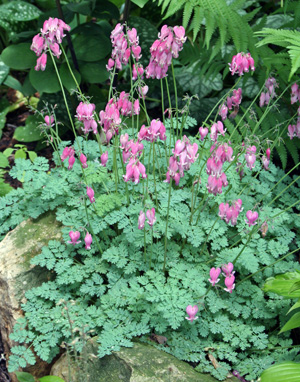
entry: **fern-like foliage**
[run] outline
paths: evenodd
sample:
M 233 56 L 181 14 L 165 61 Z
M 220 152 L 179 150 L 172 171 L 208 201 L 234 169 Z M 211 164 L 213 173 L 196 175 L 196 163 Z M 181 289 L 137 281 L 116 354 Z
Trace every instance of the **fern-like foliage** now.
M 300 66 L 300 32 L 296 31 L 280 29 L 279 30 L 268 28 L 264 28 L 263 30 L 255 33 L 258 36 L 264 38 L 256 45 L 259 47 L 267 44 L 271 44 L 286 48 L 289 58 L 290 58 L 291 68 L 289 76 L 289 81 L 296 72 Z M 286 55 L 281 57 L 286 58 Z
M 201 25 L 205 25 L 205 43 L 208 49 L 214 32 L 218 29 L 219 33 L 219 37 L 218 52 L 228 41 L 232 40 L 238 52 L 239 51 L 245 51 L 254 46 L 253 33 L 249 23 L 259 10 L 259 7 L 244 15 L 239 12 L 246 4 L 246 0 L 237 0 L 229 5 L 225 0 L 158 0 L 158 4 L 162 6 L 162 13 L 165 13 L 164 18 L 167 18 L 179 11 L 183 11 L 182 25 L 185 29 L 189 29 L 193 31 L 193 40 L 195 40 L 200 30 Z

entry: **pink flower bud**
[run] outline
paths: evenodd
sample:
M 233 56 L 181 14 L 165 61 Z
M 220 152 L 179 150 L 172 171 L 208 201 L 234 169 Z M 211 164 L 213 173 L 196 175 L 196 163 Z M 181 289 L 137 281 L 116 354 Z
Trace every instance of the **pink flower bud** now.
M 94 195 L 94 191 L 91 187 L 87 187 L 87 195 L 89 198 L 91 203 L 94 203 L 95 201 Z
M 46 115 L 44 119 L 47 126 L 51 126 L 54 122 L 54 118 L 55 117 Z
M 267 159 L 270 159 L 271 151 L 271 150 L 272 149 L 268 148 L 267 147 L 266 154 Z
M 68 162 L 69 166 L 68 164 L 68 170 L 71 170 L 75 162 L 75 156 L 73 155 L 72 154 L 69 158 Z
M 144 212 L 141 209 L 140 214 L 138 220 L 138 229 L 140 230 L 144 228 L 145 221 L 146 217 Z
M 108 151 L 107 151 L 103 153 L 100 158 L 101 160 L 101 166 L 106 167 L 106 166 L 108 159 Z
M 147 223 L 148 223 L 150 227 L 154 227 L 153 226 L 156 221 L 155 212 L 155 208 L 150 209 L 152 210 L 147 210 L 146 214 L 148 219 Z
M 208 128 L 205 127 L 204 129 L 202 126 L 199 128 L 199 132 L 201 141 L 203 141 L 206 136 L 207 136 L 208 132 Z
M 85 155 L 82 153 L 81 152 L 80 158 L 79 158 L 83 168 L 87 168 L 88 167 L 87 163 L 87 159 Z
M 85 248 L 88 250 L 92 249 L 91 248 L 92 241 L 92 237 L 90 233 L 87 232 L 87 233 L 84 240 L 85 242 Z

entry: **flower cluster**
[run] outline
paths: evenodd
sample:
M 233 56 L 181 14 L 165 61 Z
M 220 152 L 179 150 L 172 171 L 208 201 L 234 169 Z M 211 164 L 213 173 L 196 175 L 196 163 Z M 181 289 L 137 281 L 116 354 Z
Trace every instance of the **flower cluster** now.
M 254 146 L 250 146 L 246 149 L 245 160 L 246 158 L 247 167 L 251 170 L 253 169 L 256 161 L 256 153 L 257 149 L 256 146 L 252 145 Z
M 61 53 L 59 46 L 62 42 L 63 37 L 65 36 L 64 31 L 70 31 L 71 27 L 63 21 L 57 18 L 50 18 L 44 21 L 43 27 L 40 34 L 38 34 L 33 37 L 32 44 L 30 49 L 34 51 L 38 57 L 37 62 L 35 69 L 37 71 L 41 69 L 43 71 L 45 70 L 47 61 L 47 52 L 49 48 L 53 55 L 59 58 Z
M 127 159 L 138 158 L 142 153 L 143 148 L 144 150 L 144 145 L 138 141 L 134 143 L 134 140 L 129 140 L 129 137 L 127 133 L 125 134 L 120 136 L 120 141 L 121 145 L 120 147 L 122 151 L 122 156 L 124 164 L 125 163 L 129 160 Z
M 222 273 L 225 278 L 224 283 L 227 288 L 223 289 L 231 294 L 235 286 L 234 281 L 235 281 L 234 270 L 233 272 L 234 265 L 232 264 L 233 263 L 223 264 L 222 269 L 223 273 Z M 210 271 L 210 279 L 207 280 L 214 286 L 220 281 L 219 276 L 221 272 L 221 268 L 216 268 L 212 267 Z
M 237 224 L 237 219 L 239 215 L 242 210 L 242 200 L 238 198 L 230 207 L 228 203 L 225 203 L 227 204 L 221 203 L 219 206 L 219 216 L 222 220 L 224 219 L 227 224 L 231 223 L 233 226 Z
M 242 90 L 243 89 L 239 88 L 233 90 L 233 94 L 231 97 L 227 97 L 226 103 L 224 103 L 220 106 L 219 113 L 220 117 L 221 115 L 222 120 L 225 120 L 227 118 L 228 110 L 232 110 L 234 107 L 234 111 L 230 114 L 229 118 L 233 118 L 237 115 L 242 98 Z
M 251 210 L 248 210 L 246 214 L 246 215 L 247 220 L 244 221 L 248 224 L 249 228 L 251 226 L 253 226 L 257 224 L 256 220 L 258 219 L 258 212 L 254 211 L 253 213 Z
M 80 232 L 78 231 L 70 231 L 69 234 L 71 240 L 67 242 L 69 244 L 75 245 L 81 243 L 80 239 L 79 241 L 80 236 Z M 90 233 L 87 232 L 87 233 L 84 240 L 85 242 L 85 248 L 88 250 L 92 249 L 91 248 L 92 241 L 92 237 Z
M 198 157 L 197 153 L 198 149 L 197 143 L 191 144 L 189 139 L 185 135 L 182 140 L 177 140 L 175 147 L 172 151 L 174 155 L 170 157 L 168 170 L 166 174 L 166 182 L 170 183 L 171 179 L 173 179 L 176 185 L 179 185 L 180 178 L 184 177 L 184 170 L 189 170 L 191 164 L 195 162 Z
M 135 63 L 137 64 L 133 64 L 132 73 L 132 79 L 135 81 L 138 77 L 139 76 L 140 76 L 142 80 L 143 78 L 144 70 L 143 66 L 139 63 Z
M 71 170 L 75 162 L 75 152 L 74 148 L 70 147 L 65 147 L 61 156 L 62 163 L 65 159 L 69 158 L 68 163 L 68 169 Z
M 147 222 L 151 228 L 152 228 L 154 224 L 156 221 L 155 212 L 155 208 L 151 208 L 153 209 L 147 210 L 146 215 L 145 214 L 141 209 L 138 220 L 138 229 L 140 229 L 140 230 L 144 228 L 146 217 L 147 215 Z
M 76 110 L 76 116 L 79 121 L 83 122 L 84 126 L 83 130 L 84 134 L 88 134 L 92 130 L 94 134 L 97 134 L 97 123 L 94 118 L 95 104 L 91 103 L 88 103 L 80 102 Z
M 291 104 L 293 104 L 297 102 L 298 101 L 300 101 L 300 90 L 297 83 L 294 83 L 291 87 Z
M 173 58 L 178 58 L 178 53 L 183 49 L 183 44 L 186 40 L 184 27 L 181 26 L 169 27 L 165 24 L 161 29 L 161 31 L 158 36 L 159 38 L 153 44 L 150 49 L 151 55 L 149 64 L 146 69 L 146 78 L 161 79 L 166 77 L 168 69 L 170 65 Z
M 140 182 L 140 175 L 143 179 L 147 178 L 145 166 L 139 161 L 139 158 L 142 153 L 143 148 L 144 148 L 143 144 L 138 141 L 136 143 L 132 140 L 128 141 L 128 134 L 126 133 L 125 135 L 121 135 L 120 139 L 121 145 L 123 162 L 125 163 L 129 158 L 129 161 L 126 167 L 126 173 L 123 177 L 125 182 L 132 181 L 136 184 Z
M 219 135 L 225 136 L 225 132 L 223 124 L 221 121 L 217 121 L 219 122 L 213 124 L 211 127 L 211 132 L 210 137 L 213 142 L 216 142 L 217 140 Z
M 233 159 L 232 155 L 233 155 L 233 148 L 226 143 L 218 145 L 213 145 L 211 149 L 212 155 L 208 158 L 207 163 L 207 169 L 206 169 L 208 176 L 209 174 L 207 188 L 209 193 L 211 193 L 216 196 L 219 192 L 220 195 L 222 192 L 222 187 L 227 187 L 228 183 L 226 175 L 223 171 L 223 164 L 226 161 L 231 162 Z
M 138 138 L 140 141 L 144 140 L 152 142 L 156 141 L 158 138 L 162 140 L 166 140 L 166 129 L 162 122 L 158 120 L 152 120 L 150 126 L 146 128 L 143 124 L 138 134 Z
M 234 280 L 235 282 L 234 270 L 233 272 L 234 265 L 231 263 L 229 263 L 222 266 L 223 275 L 225 276 L 225 281 L 224 281 L 226 288 L 223 289 L 231 294 L 232 292 L 235 287 Z
M 130 95 L 122 91 L 117 99 L 111 98 L 107 104 L 105 110 L 101 110 L 99 114 L 100 119 L 99 123 L 103 128 L 106 138 L 107 144 L 114 135 L 119 133 L 119 129 L 122 121 L 120 115 L 127 116 L 131 116 L 133 112 L 137 116 L 140 112 L 139 99 L 135 100 L 133 104 L 129 99 Z
M 134 113 L 134 115 L 139 115 L 140 111 L 139 101 L 137 98 L 134 102 L 132 106 L 132 102 L 129 100 L 130 94 L 126 93 L 124 92 L 126 91 L 122 91 L 119 96 L 119 97 L 117 101 L 117 105 L 121 115 L 126 116 L 131 116 L 132 114 L 132 110 Z
M 278 85 L 275 78 L 274 77 L 270 77 L 266 80 L 265 85 L 265 86 L 267 90 L 266 92 L 262 92 L 260 96 L 260 107 L 265 106 L 263 105 L 268 105 L 270 100 L 276 97 L 275 88 L 279 86 Z
M 298 120 L 296 125 L 289 125 L 288 128 L 288 136 L 289 136 L 291 140 L 295 137 L 300 138 L 300 120 Z
M 117 69 L 122 70 L 122 64 L 127 66 L 129 59 L 130 55 L 132 54 L 135 60 L 139 61 L 141 54 L 141 48 L 139 45 L 139 39 L 137 35 L 137 31 L 135 28 L 129 29 L 128 27 L 125 34 L 123 30 L 125 25 L 118 23 L 112 32 L 110 36 L 113 48 L 112 54 L 112 58 L 110 58 L 106 67 L 108 71 L 112 70 L 115 64 Z
M 233 76 L 236 72 L 240 76 L 244 74 L 244 72 L 249 72 L 249 67 L 253 72 L 255 69 L 254 64 L 254 60 L 251 55 L 250 53 L 246 53 L 242 52 L 235 55 L 233 56 L 231 64 L 229 64 L 229 70 Z
M 120 113 L 117 104 L 113 98 L 111 98 L 109 102 L 107 104 L 105 110 L 101 110 L 99 114 L 100 119 L 99 123 L 103 128 L 103 130 L 106 135 L 106 138 L 107 144 L 115 134 L 118 134 L 121 122 Z

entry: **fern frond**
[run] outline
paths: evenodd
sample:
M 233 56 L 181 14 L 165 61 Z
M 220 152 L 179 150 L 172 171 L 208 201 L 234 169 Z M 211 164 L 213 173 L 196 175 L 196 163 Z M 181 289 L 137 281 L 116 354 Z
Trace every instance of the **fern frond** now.
M 173 15 L 183 7 L 187 0 L 171 0 L 170 4 L 169 4 L 167 13 L 166 14 L 163 19 L 165 19 Z
M 200 27 L 204 17 L 204 12 L 203 8 L 202 8 L 198 6 L 198 7 L 195 8 L 193 17 L 191 25 L 192 31 L 193 29 L 193 41 L 195 41 L 197 35 L 200 29 Z
M 286 141 L 285 139 L 285 143 L 290 155 L 291 155 L 294 161 L 295 165 L 299 163 L 299 152 L 297 146 L 295 144 L 294 140 L 287 139 Z
M 193 6 L 191 2 L 186 2 L 185 6 L 184 7 L 183 16 L 183 20 L 182 24 L 185 29 L 187 29 L 188 24 L 190 20 L 193 10 Z
M 285 169 L 287 164 L 287 152 L 286 147 L 282 144 L 279 145 L 281 146 L 276 146 L 276 150 L 278 154 L 282 164 L 282 168 Z

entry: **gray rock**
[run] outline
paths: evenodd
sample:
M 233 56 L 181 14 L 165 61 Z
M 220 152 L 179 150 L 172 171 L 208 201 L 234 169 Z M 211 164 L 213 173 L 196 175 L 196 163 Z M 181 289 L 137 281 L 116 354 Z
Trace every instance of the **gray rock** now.
M 30 260 L 41 251 L 41 248 L 47 244 L 49 240 L 54 239 L 60 240 L 62 236 L 59 224 L 56 222 L 54 213 L 47 213 L 35 220 L 29 219 L 23 222 L 13 230 L 6 235 L 4 239 L 0 242 L 0 330 L 5 351 L 8 355 L 11 347 L 15 344 L 8 338 L 17 319 L 23 315 L 21 308 L 21 304 L 25 302 L 25 292 L 31 288 L 40 285 L 50 277 L 50 273 L 38 266 L 31 265 Z
M 81 365 L 70 365 L 69 357 L 65 354 L 54 364 L 51 370 L 51 375 L 55 375 L 61 377 L 67 382 L 171 382 L 217 382 L 214 378 L 207 374 L 201 374 L 197 372 L 187 363 L 179 360 L 173 356 L 148 344 L 135 342 L 133 348 L 121 348 L 121 350 L 101 359 L 96 357 L 98 345 L 95 340 L 89 342 L 83 352 L 86 359 L 81 361 Z M 233 382 L 239 381 L 234 377 L 229 380 Z

